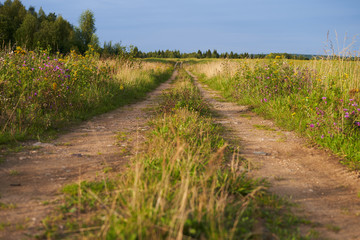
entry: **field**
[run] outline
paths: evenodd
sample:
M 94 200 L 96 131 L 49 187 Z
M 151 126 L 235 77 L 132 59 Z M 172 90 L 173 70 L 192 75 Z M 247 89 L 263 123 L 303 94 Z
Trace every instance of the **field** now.
M 234 102 L 251 111 L 238 110 L 234 112 L 251 123 L 254 113 L 274 120 L 277 126 L 299 133 L 309 141 L 310 145 L 328 149 L 340 156 L 341 162 L 352 170 L 360 170 L 360 119 L 359 62 L 341 58 L 304 61 L 285 60 L 280 58 L 269 60 L 172 60 L 117 58 L 102 59 L 92 48 L 82 56 L 72 52 L 68 55 L 52 54 L 46 51 L 33 52 L 18 48 L 13 52 L 1 52 L 0 80 L 1 166 L 4 170 L 0 176 L 7 192 L 1 192 L 0 213 L 0 237 L 11 233 L 13 238 L 28 236 L 44 239 L 262 239 L 311 239 L 338 233 L 344 221 L 339 218 L 337 222 L 318 222 L 301 214 L 288 196 L 277 196 L 271 189 L 289 176 L 255 177 L 254 173 L 262 167 L 244 156 L 247 142 L 236 131 L 237 118 L 226 118 L 213 106 L 203 87 L 199 88 L 199 81 L 224 95 L 218 102 Z M 259 124 L 254 121 L 251 131 L 262 131 L 260 135 L 277 135 L 277 146 L 286 140 L 288 135 L 272 126 Z M 30 183 L 42 184 L 45 180 L 58 187 L 56 193 L 47 189 L 34 201 L 25 194 L 33 189 Z M 56 152 L 64 172 L 54 169 L 22 167 L 50 159 Z M 259 159 L 270 157 L 273 153 L 251 150 L 252 157 Z M 94 144 L 102 147 L 98 150 L 84 149 L 82 144 L 93 140 L 92 135 L 96 140 Z M 354 195 L 354 184 L 347 182 L 345 188 Z M 65 133 L 64 129 L 71 126 L 77 134 Z M 151 91 L 160 85 L 164 92 Z M 34 140 L 48 144 L 33 145 Z M 22 197 L 16 202 L 11 194 Z M 51 208 L 50 213 L 43 211 L 45 206 Z M 62 135 L 61 142 L 57 142 L 58 135 Z M 115 112 L 121 106 L 124 112 Z M 115 149 L 111 153 L 104 148 Z M 265 142 L 255 142 L 259 146 Z M 28 209 L 25 214 L 20 209 Z M 349 197 L 354 204 L 353 195 Z M 106 112 L 111 115 L 99 115 Z M 105 132 L 111 135 L 108 139 Z
M 211 87 L 222 92 L 225 97 L 240 104 L 251 105 L 256 113 L 275 120 L 278 125 L 290 130 L 294 130 L 309 138 L 318 145 L 330 149 L 335 153 L 344 158 L 343 163 L 356 170 L 360 170 L 360 154 L 359 150 L 360 138 L 360 65 L 359 61 L 353 61 L 340 58 L 338 59 L 329 59 L 305 61 L 284 60 L 280 59 L 270 60 L 217 61 L 197 64 L 192 66 L 193 71 L 207 84 Z
M 45 50 L 27 51 L 19 47 L 13 52 L 1 51 L 0 56 L 0 77 L 0 143 L 6 143 L 16 140 L 38 137 L 43 137 L 45 132 L 51 135 L 70 121 L 89 119 L 93 115 L 102 113 L 144 97 L 147 92 L 153 89 L 162 81 L 167 80 L 171 73 L 171 65 L 167 64 L 133 61 L 125 59 L 101 60 L 91 47 L 84 55 L 79 55 L 73 52 L 65 56 L 59 54 L 54 55 Z

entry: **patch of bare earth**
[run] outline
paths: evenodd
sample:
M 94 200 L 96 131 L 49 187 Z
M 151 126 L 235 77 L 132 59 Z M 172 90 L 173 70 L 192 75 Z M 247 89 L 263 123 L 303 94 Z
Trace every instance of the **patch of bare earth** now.
M 144 138 L 142 132 L 147 129 L 147 123 L 150 111 L 144 111 L 153 105 L 162 91 L 170 87 L 170 82 L 178 75 L 176 70 L 170 79 L 148 95 L 147 100 L 123 107 L 113 111 L 96 117 L 74 128 L 50 143 L 28 143 L 31 149 L 7 156 L 5 162 L 0 167 L 0 189 L 1 197 L 0 202 L 6 204 L 0 210 L 0 239 L 30 239 L 41 225 L 41 221 L 53 210 L 56 204 L 52 204 L 60 194 L 59 190 L 66 184 L 83 181 L 102 179 L 105 177 L 105 172 L 121 173 L 130 157 L 137 153 L 140 144 Z
M 220 116 L 215 120 L 232 130 L 229 134 L 241 139 L 242 156 L 252 163 L 251 176 L 258 178 L 266 178 L 271 184 L 270 191 L 276 194 L 287 198 L 300 206 L 294 210 L 314 223 L 313 227 L 318 231 L 321 239 L 360 239 L 360 199 L 358 195 L 360 191 L 360 182 L 359 175 L 354 172 L 348 170 L 343 166 L 339 164 L 340 159 L 334 156 L 327 151 L 311 147 L 307 144 L 305 139 L 297 136 L 292 132 L 282 130 L 275 126 L 272 121 L 263 119 L 250 111 L 248 107 L 218 100 L 220 95 L 197 83 L 203 96 Z M 304 232 L 308 230 L 305 226 Z

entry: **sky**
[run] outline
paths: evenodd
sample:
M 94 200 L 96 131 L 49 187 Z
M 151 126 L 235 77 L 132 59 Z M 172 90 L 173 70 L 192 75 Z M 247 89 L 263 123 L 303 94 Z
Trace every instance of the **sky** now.
M 73 25 L 78 26 L 79 17 L 83 11 L 89 9 L 95 14 L 96 33 L 101 43 L 111 41 L 115 43 L 120 42 L 124 46 L 134 45 L 144 52 L 159 50 L 179 50 L 183 52 L 203 51 L 215 49 L 219 52 L 246 52 L 256 54 L 261 53 L 282 52 L 304 54 L 322 54 L 326 51 L 331 50 L 329 40 L 332 41 L 335 51 L 344 49 L 353 43 L 350 50 L 358 52 L 360 48 L 360 0 L 355 0 L 102 0 L 21 0 L 26 7 L 34 6 L 37 12 L 41 6 L 46 14 L 52 12 L 61 15 Z

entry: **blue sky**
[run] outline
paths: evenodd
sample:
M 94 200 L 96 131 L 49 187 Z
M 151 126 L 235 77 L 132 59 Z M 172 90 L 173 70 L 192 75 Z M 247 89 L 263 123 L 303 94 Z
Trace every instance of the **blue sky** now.
M 97 34 L 101 42 L 105 41 L 120 42 L 124 45 L 136 45 L 143 51 L 164 50 L 168 49 L 189 52 L 200 50 L 215 49 L 219 52 L 231 51 L 238 52 L 259 53 L 282 52 L 308 54 L 323 54 L 326 47 L 328 30 L 336 49 L 349 45 L 355 37 L 360 42 L 360 0 L 176 0 L 105 0 L 101 1 L 89 0 L 21 0 L 26 7 L 34 6 L 37 12 L 41 5 L 46 13 L 52 12 L 61 15 L 71 23 L 77 27 L 80 14 L 87 9 L 94 11 L 96 22 Z M 359 51 L 360 44 L 356 42 L 351 50 Z M 346 43 L 343 39 L 347 36 Z

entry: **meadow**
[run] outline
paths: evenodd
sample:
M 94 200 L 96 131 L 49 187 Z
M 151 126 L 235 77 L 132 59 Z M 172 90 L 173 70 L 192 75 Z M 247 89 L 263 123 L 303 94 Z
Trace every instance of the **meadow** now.
M 17 140 L 22 140 L 30 138 L 42 138 L 46 135 L 50 136 L 71 122 L 87 119 L 94 115 L 102 113 L 144 97 L 146 93 L 154 89 L 161 82 L 168 79 L 172 71 L 172 64 L 155 62 L 147 62 L 121 58 L 103 59 L 91 48 L 83 55 L 79 55 L 73 51 L 67 55 L 57 54 L 51 54 L 46 50 L 30 51 L 17 47 L 15 51 L 8 51 L 4 50 L 0 52 L 0 143 L 7 143 Z
M 248 178 L 246 170 L 246 161 L 237 155 L 235 148 L 221 136 L 225 129 L 220 125 L 213 123 L 211 110 L 185 71 L 182 69 L 172 88 L 163 94 L 160 102 L 156 107 L 155 114 L 148 124 L 151 128 L 147 132 L 144 150 L 134 157 L 125 171 L 112 177 L 107 177 L 102 181 L 66 185 L 62 190 L 64 195 L 57 212 L 42 221 L 46 230 L 43 236 L 49 239 L 78 238 L 87 239 L 247 239 L 255 239 L 267 236 L 276 236 L 282 239 L 309 239 L 312 235 L 302 237 L 297 227 L 308 222 L 292 214 L 290 210 L 291 204 L 284 200 L 267 192 L 267 184 L 263 180 Z M 258 225 L 259 218 L 269 233 L 261 232 Z
M 334 58 L 315 59 L 310 61 L 290 60 L 282 59 L 279 55 L 276 59 L 266 60 L 222 60 L 192 64 L 190 68 L 201 80 L 212 88 L 218 90 L 229 100 L 245 105 L 250 105 L 256 113 L 275 120 L 278 125 L 286 129 L 295 131 L 302 135 L 307 137 L 318 146 L 330 149 L 344 159 L 342 163 L 355 170 L 360 170 L 360 111 L 360 65 L 359 61 L 342 57 Z
M 190 76 L 182 68 L 171 89 L 163 94 L 145 133 L 146 140 L 141 151 L 135 154 L 121 174 L 104 171 L 104 180 L 69 184 L 62 188 L 62 198 L 56 202 L 56 208 L 51 215 L 42 220 L 44 231 L 38 238 L 58 239 L 69 238 L 100 239 L 181 239 L 185 238 L 204 239 L 255 239 L 274 235 L 281 239 L 310 239 L 316 235 L 316 231 L 300 232 L 299 228 L 304 225 L 311 229 L 311 223 L 294 215 L 290 203 L 268 192 L 268 185 L 265 180 L 249 178 L 247 174 L 248 162 L 239 156 L 237 146 L 223 138 L 227 129 L 213 121 L 214 113 L 203 99 Z M 51 54 L 45 50 L 29 51 L 18 48 L 13 52 L 1 51 L 0 114 L 1 131 L 0 144 L 30 138 L 42 138 L 51 132 L 73 123 L 141 99 L 162 82 L 170 78 L 175 62 L 152 59 L 142 60 L 118 58 L 101 59 L 91 47 L 83 56 L 72 52 L 66 55 Z M 201 81 L 218 90 L 229 100 L 252 107 L 255 112 L 272 119 L 285 128 L 296 131 L 312 140 L 312 142 L 330 149 L 344 158 L 343 163 L 354 169 L 360 169 L 359 140 L 360 133 L 359 80 L 359 62 L 342 59 L 299 61 L 278 58 L 270 60 L 185 60 L 182 65 L 197 75 Z M 127 138 L 121 134 L 118 139 Z

